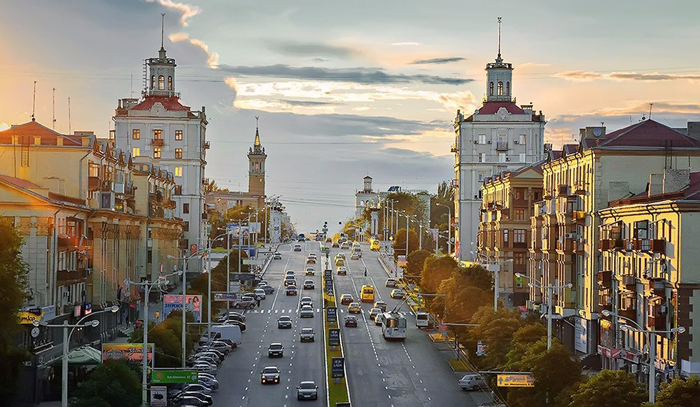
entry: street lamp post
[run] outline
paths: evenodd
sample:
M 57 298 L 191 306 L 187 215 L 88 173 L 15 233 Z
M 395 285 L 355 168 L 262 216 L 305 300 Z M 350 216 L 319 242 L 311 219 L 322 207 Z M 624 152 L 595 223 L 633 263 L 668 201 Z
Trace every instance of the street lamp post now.
M 451 229 L 451 223 L 452 216 L 451 207 L 449 206 L 436 203 L 436 206 L 440 206 L 445 207 L 448 209 L 448 251 L 450 256 L 452 252 L 451 247 L 452 240 Z
M 182 285 L 182 324 L 181 331 L 182 353 L 182 358 L 181 362 L 183 370 L 186 366 L 186 293 L 187 285 L 186 274 L 188 267 L 188 260 L 194 257 L 198 257 L 201 255 L 198 251 L 197 253 L 181 258 L 183 260 Z M 181 259 L 173 256 L 168 256 L 168 258 L 179 260 Z
M 75 328 L 96 327 L 99 325 L 99 320 L 95 320 L 91 321 L 86 324 L 80 324 L 86 319 L 95 315 L 108 312 L 116 313 L 119 309 L 119 306 L 113 306 L 84 316 L 75 324 L 70 325 L 66 319 L 62 325 L 52 325 L 36 321 L 32 322 L 34 326 L 41 326 L 49 328 L 61 328 L 63 331 L 62 358 L 62 380 L 61 403 L 61 407 L 68 407 L 68 364 L 69 342 Z M 68 328 L 72 328 L 69 333 Z
M 553 292 L 556 288 L 558 290 L 564 288 L 571 288 L 573 285 L 570 283 L 563 285 L 549 285 L 545 286 L 536 280 L 528 276 L 524 275 L 520 273 L 516 273 L 516 276 L 536 281 L 527 284 L 532 287 L 536 287 L 542 289 L 547 289 L 547 350 L 549 351 L 551 347 L 552 343 L 552 323 L 553 315 L 552 311 L 553 305 Z
M 653 404 L 655 402 L 656 384 L 655 378 L 656 372 L 655 360 L 656 358 L 656 334 L 665 334 L 672 333 L 681 334 L 685 332 L 685 327 L 680 326 L 667 331 L 648 330 L 644 329 L 635 321 L 629 318 L 617 314 L 608 310 L 604 310 L 600 313 L 607 317 L 613 316 L 634 325 L 634 328 L 627 325 L 620 326 L 620 329 L 634 331 L 643 333 L 647 340 L 647 344 L 649 348 L 649 370 L 648 389 L 649 403 Z

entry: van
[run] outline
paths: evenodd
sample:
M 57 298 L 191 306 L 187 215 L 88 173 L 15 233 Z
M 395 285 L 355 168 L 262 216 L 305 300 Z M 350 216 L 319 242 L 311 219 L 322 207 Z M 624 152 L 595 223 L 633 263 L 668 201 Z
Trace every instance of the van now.
M 211 327 L 213 334 L 220 333 L 220 338 L 229 340 L 238 345 L 242 344 L 242 336 L 240 327 L 235 325 L 214 325 Z
M 430 323 L 430 314 L 426 312 L 417 312 L 416 315 L 416 326 L 420 328 L 425 327 L 429 327 Z

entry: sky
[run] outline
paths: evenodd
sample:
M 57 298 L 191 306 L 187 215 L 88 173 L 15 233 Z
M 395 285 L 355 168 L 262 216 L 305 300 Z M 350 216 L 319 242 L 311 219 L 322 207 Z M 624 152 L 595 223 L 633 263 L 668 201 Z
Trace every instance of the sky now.
M 267 196 L 279 196 L 299 231 L 315 231 L 326 221 L 333 227 L 353 216 L 354 196 L 366 175 L 371 175 L 375 191 L 393 186 L 436 193 L 438 183 L 453 178 L 453 122 L 458 108 L 470 114 L 479 107 L 485 92 L 485 65 L 496 58 L 498 43 L 497 16 L 503 18 L 501 51 L 505 61 L 514 64 L 513 91 L 519 105 L 531 102 L 546 115 L 545 139 L 556 146 L 572 141 L 579 128 L 603 124 L 611 131 L 638 121 L 652 109 L 652 118 L 671 127 L 685 127 L 688 121 L 700 121 L 700 26 L 697 22 L 700 3 L 693 1 L 653 2 L 649 1 L 577 2 L 550 0 L 529 2 L 423 1 L 216 0 L 194 1 L 162 0 L 0 0 L 0 128 L 31 120 L 33 84 L 37 82 L 35 117 L 43 124 L 67 134 L 70 97 L 70 130 L 90 130 L 106 138 L 118 99 L 141 95 L 143 59 L 157 56 L 161 38 L 161 13 L 165 13 L 164 47 L 177 64 L 176 85 L 184 104 L 198 110 L 205 106 L 209 120 L 206 176 L 229 190 L 247 190 L 247 150 L 253 143 L 257 115 L 262 143 L 267 153 Z

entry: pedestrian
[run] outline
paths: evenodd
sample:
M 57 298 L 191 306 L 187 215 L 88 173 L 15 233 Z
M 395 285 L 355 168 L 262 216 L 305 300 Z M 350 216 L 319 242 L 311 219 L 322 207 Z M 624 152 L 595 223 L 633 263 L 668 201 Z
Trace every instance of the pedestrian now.
M 258 297 L 256 298 L 257 304 L 257 306 L 260 307 L 260 303 L 261 303 L 260 297 Z
M 365 266 L 364 272 L 364 276 L 367 276 L 367 269 Z
M 156 311 L 154 317 L 156 318 L 153 318 L 157 321 L 158 321 L 160 314 L 158 311 Z

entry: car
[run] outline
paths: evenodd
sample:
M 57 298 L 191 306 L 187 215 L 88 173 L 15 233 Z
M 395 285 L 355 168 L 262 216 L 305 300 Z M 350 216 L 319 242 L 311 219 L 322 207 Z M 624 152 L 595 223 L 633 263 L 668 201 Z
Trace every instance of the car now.
M 235 311 L 229 311 L 221 314 L 217 320 L 217 323 L 220 319 L 221 321 L 228 320 L 236 320 L 241 322 L 245 322 L 247 320 L 246 319 L 245 315 Z
M 294 277 L 295 276 L 295 272 L 292 270 L 286 270 L 285 273 L 285 278 L 290 276 Z
M 306 261 L 307 264 L 316 264 L 316 258 L 314 257 L 308 257 Z
M 300 244 L 295 244 L 293 249 L 295 252 L 300 251 L 302 251 L 301 246 Z
M 282 259 L 282 256 L 280 252 L 275 252 L 273 255 L 273 259 L 278 260 L 278 259 Z
M 390 294 L 391 298 L 398 299 L 403 299 L 405 295 L 405 292 L 401 289 L 393 289 Z
M 314 316 L 314 311 L 311 305 L 305 305 L 301 307 L 300 312 L 300 317 L 303 318 L 313 318 Z
M 252 308 L 256 306 L 257 302 L 255 298 L 250 296 L 241 296 L 240 298 L 232 303 L 232 307 L 237 308 L 241 308 L 245 309 L 248 308 Z
M 378 313 L 375 317 L 374 319 L 375 325 L 379 325 L 378 326 L 382 325 L 382 313 Z
M 346 316 L 344 320 L 344 326 L 349 327 L 356 327 L 358 326 L 358 322 L 357 317 L 353 316 Z
M 305 296 L 301 298 L 300 302 L 300 306 L 304 306 L 306 305 L 313 306 L 313 302 L 312 298 L 308 296 Z
M 317 254 L 314 252 L 310 252 L 308 255 L 309 258 L 314 257 L 312 258 L 317 258 Z
M 278 384 L 280 381 L 280 370 L 275 366 L 266 366 L 261 372 L 261 384 Z
M 342 294 L 340 298 L 340 302 L 342 305 L 346 305 L 351 303 L 355 301 L 354 300 L 351 294 Z
M 308 280 L 305 280 L 303 285 L 303 289 L 313 289 L 315 288 L 315 284 L 313 280 L 306 279 Z
M 315 269 L 311 267 L 307 267 L 305 271 L 305 275 L 308 276 L 314 276 L 315 274 Z
M 385 286 L 388 287 L 396 287 L 396 280 L 392 278 L 388 278 L 386 281 Z
M 205 362 L 217 367 L 223 362 L 216 357 L 211 355 L 208 355 L 204 354 L 194 355 L 194 363 L 197 364 L 195 363 Z
M 253 292 L 254 295 L 256 300 L 262 300 L 266 299 L 266 294 L 265 290 L 259 288 L 255 288 Z
M 197 407 L 204 406 L 209 406 L 206 402 L 198 398 L 193 396 L 188 396 L 183 394 L 179 395 L 172 399 L 172 404 L 176 406 L 193 406 Z
M 266 294 L 273 294 L 274 292 L 274 288 L 271 286 L 266 284 L 264 285 L 258 285 L 258 288 L 263 290 L 265 293 Z
M 313 400 L 317 400 L 318 396 L 318 387 L 314 381 L 302 381 L 298 387 L 297 385 L 297 399 L 300 400 L 310 399 Z
M 344 266 L 345 264 L 345 259 L 343 258 L 337 258 L 339 259 L 335 259 L 335 265 L 338 266 Z
M 225 343 L 221 341 L 217 340 L 215 340 L 208 344 L 208 347 L 215 350 L 219 350 L 221 352 L 225 354 L 227 354 L 231 351 L 231 347 Z
M 213 399 L 211 395 L 210 394 L 206 394 L 202 392 L 196 391 L 186 391 L 184 390 L 180 392 L 174 397 L 176 398 L 181 395 L 184 397 L 194 397 L 199 399 L 205 403 L 204 405 L 208 406 L 213 404 Z
M 337 241 L 333 241 L 331 245 L 332 248 L 339 248 L 340 246 L 338 242 Z
M 459 381 L 458 384 L 462 390 L 469 391 L 476 390 L 486 386 L 486 384 L 482 377 L 479 374 L 472 373 L 464 375 Z
M 225 356 L 222 355 L 224 354 L 217 353 L 210 350 L 201 350 L 194 354 L 194 359 L 205 356 L 213 358 L 219 363 L 223 362 L 225 360 Z
M 224 320 L 220 322 L 225 325 L 234 325 L 239 326 L 239 327 L 242 333 L 243 332 L 245 331 L 247 327 L 245 323 L 237 320 L 227 319 Z
M 283 316 L 285 315 L 278 317 L 277 326 L 278 324 L 278 329 L 291 329 L 292 327 L 292 321 L 290 316 Z
M 208 373 L 214 375 L 215 375 L 217 371 L 216 367 L 214 367 L 208 364 L 200 363 L 196 363 L 198 364 L 194 364 L 191 368 L 192 370 L 196 370 L 201 373 L 201 372 Z
M 236 349 L 238 345 L 236 343 L 229 339 L 225 338 L 221 338 L 217 340 L 225 343 L 231 347 L 231 349 Z M 245 331 L 245 324 L 241 324 L 243 325 L 239 325 L 239 327 L 241 330 L 241 332 Z
M 338 267 L 337 268 L 337 274 L 340 275 L 347 275 L 347 271 L 346 267 L 340 266 Z
M 213 390 L 209 387 L 198 383 L 190 383 L 192 384 L 187 384 L 181 389 L 186 392 L 190 391 L 194 391 L 202 393 L 211 396 Z
M 340 249 L 343 250 L 347 250 L 349 249 L 349 245 L 347 243 L 343 243 L 342 245 L 341 243 Z
M 285 288 L 287 286 L 293 285 L 296 285 L 296 278 L 295 280 L 294 276 L 287 276 L 284 281 Z
M 287 296 L 295 296 L 298 294 L 297 287 L 294 285 L 290 285 L 286 287 L 285 292 Z
M 373 308 L 379 308 L 382 312 L 386 312 L 387 306 L 386 302 L 379 300 L 374 303 Z
M 284 347 L 281 343 L 277 343 L 275 342 L 276 343 L 271 343 L 268 348 L 268 355 L 270 358 L 275 357 L 283 357 L 283 351 Z
M 380 308 L 371 308 L 369 311 L 369 316 L 373 321 L 375 317 L 382 312 Z
M 314 342 L 315 340 L 315 334 L 313 328 L 307 327 L 301 329 L 300 334 L 300 342 L 304 342 L 307 341 Z
M 361 313 L 362 311 L 360 304 L 356 302 L 353 302 L 348 305 L 348 313 Z
M 361 258 L 361 254 L 358 252 L 353 252 L 350 258 L 352 259 L 350 260 L 359 260 Z

